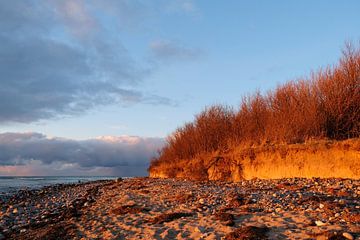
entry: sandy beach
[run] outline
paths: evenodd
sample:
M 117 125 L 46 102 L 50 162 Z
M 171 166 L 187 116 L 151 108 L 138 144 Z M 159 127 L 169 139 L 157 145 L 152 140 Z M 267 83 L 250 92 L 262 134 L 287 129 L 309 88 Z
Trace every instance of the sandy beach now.
M 0 212 L 0 239 L 360 239 L 360 180 L 320 179 L 249 180 L 235 183 L 217 182 L 202 182 L 168 179 L 134 178 L 85 183 L 51 186 L 40 190 L 22 191 L 10 198 L 2 200 Z

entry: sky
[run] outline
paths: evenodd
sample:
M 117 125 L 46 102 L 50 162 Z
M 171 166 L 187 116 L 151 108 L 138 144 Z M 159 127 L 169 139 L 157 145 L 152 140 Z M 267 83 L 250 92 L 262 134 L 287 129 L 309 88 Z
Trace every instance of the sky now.
M 327 1 L 250 0 L 246 1 L 166 0 L 143 1 L 139 0 L 14 0 L 0 2 L 0 175 L 115 175 L 124 176 L 145 175 L 149 161 L 165 143 L 166 136 L 186 122 L 193 120 L 194 116 L 207 106 L 219 103 L 237 107 L 242 96 L 258 90 L 265 92 L 284 82 L 309 76 L 311 72 L 328 65 L 336 64 L 346 41 L 358 42 L 360 38 L 360 1 Z

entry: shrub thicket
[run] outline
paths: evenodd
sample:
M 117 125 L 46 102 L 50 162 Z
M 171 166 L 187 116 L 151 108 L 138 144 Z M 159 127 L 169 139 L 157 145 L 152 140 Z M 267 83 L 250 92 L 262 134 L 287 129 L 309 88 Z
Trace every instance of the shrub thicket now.
M 224 151 L 235 146 L 243 144 L 257 145 L 265 143 L 301 143 L 309 139 L 329 139 L 340 140 L 348 138 L 358 138 L 360 134 L 360 49 L 356 49 L 348 45 L 345 49 L 339 63 L 335 66 L 320 70 L 312 75 L 307 79 L 292 81 L 280 86 L 266 94 L 257 93 L 243 98 L 238 110 L 234 110 L 228 106 L 218 105 L 208 107 L 202 112 L 196 116 L 194 121 L 179 128 L 167 138 L 167 145 L 159 152 L 159 156 L 152 160 L 150 168 L 163 163 L 170 165 L 182 160 L 195 158 L 199 154 L 217 151 Z

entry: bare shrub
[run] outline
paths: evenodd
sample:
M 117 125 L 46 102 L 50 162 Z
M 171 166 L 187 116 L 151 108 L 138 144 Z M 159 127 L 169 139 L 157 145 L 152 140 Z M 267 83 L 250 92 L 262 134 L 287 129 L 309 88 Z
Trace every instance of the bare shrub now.
M 184 169 L 178 166 L 180 162 L 191 160 L 205 153 L 216 152 L 224 152 L 239 145 L 258 145 L 271 142 L 276 143 L 302 143 L 310 139 L 331 139 L 338 140 L 360 137 L 360 49 L 356 49 L 348 44 L 343 52 L 343 55 L 337 65 L 320 70 L 314 73 L 306 80 L 291 81 L 278 87 L 274 90 L 262 95 L 258 92 L 243 98 L 238 110 L 236 111 L 227 106 L 218 105 L 210 106 L 196 116 L 194 121 L 177 129 L 167 139 L 167 144 L 151 162 L 149 170 L 153 168 L 162 169 L 172 169 L 171 175 L 175 175 Z M 205 166 L 209 163 L 202 163 L 192 167 L 190 173 L 200 179 L 206 177 Z

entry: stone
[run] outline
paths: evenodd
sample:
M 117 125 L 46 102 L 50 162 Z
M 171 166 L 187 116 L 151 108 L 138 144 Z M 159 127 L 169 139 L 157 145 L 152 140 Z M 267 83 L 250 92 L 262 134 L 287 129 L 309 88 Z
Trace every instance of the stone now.
M 202 226 L 199 226 L 195 228 L 196 233 L 197 232 L 204 233 L 206 230 L 206 228 Z
M 200 204 L 204 204 L 205 202 L 206 201 L 202 198 L 198 200 L 200 201 L 199 202 Z
M 316 226 L 323 226 L 327 224 L 319 220 L 318 220 L 316 221 L 315 222 Z
M 321 204 L 320 202 L 319 207 L 320 209 L 324 208 L 324 204 Z
M 16 208 L 14 208 L 12 212 L 13 213 L 15 214 L 18 213 L 18 209 Z
M 353 240 L 354 238 L 350 233 L 346 232 L 345 232 L 341 235 L 343 235 L 343 237 L 347 238 L 345 239 Z

